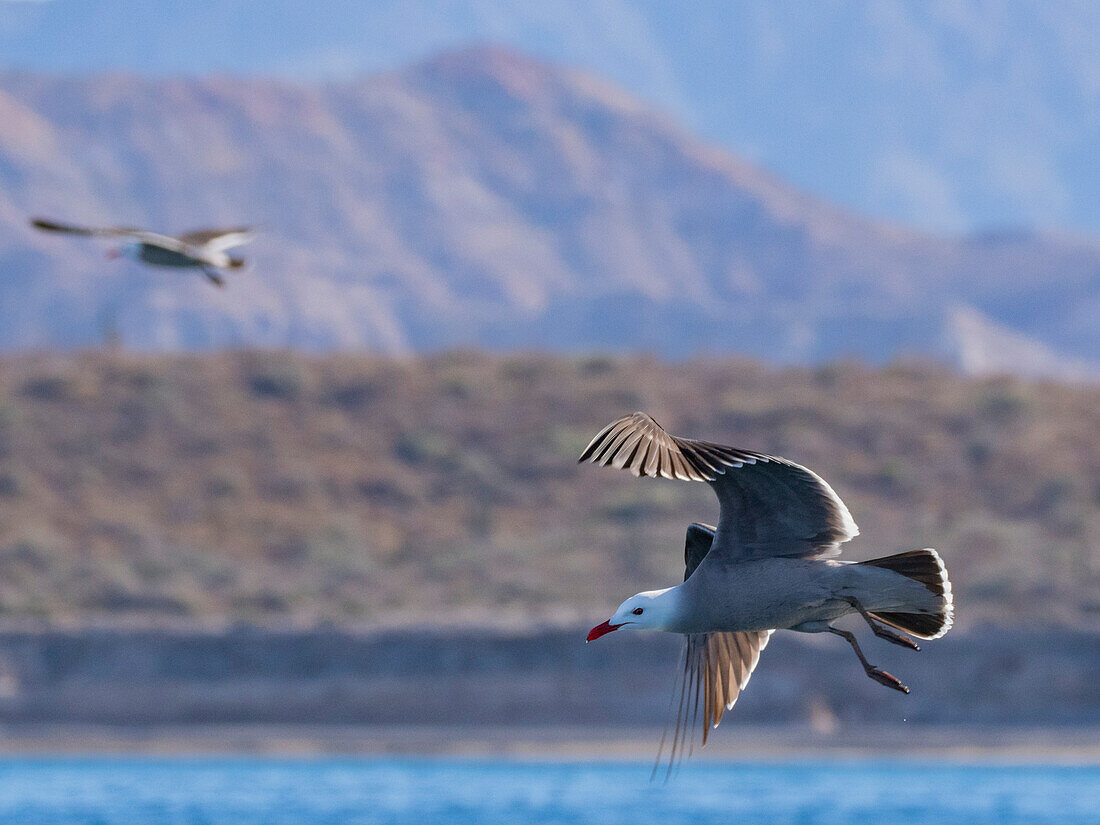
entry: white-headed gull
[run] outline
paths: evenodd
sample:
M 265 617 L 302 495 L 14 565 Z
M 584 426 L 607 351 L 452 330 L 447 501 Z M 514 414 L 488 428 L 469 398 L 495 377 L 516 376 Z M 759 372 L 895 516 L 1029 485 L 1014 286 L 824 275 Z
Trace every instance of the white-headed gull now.
M 226 250 L 251 242 L 255 230 L 251 227 L 196 230 L 174 237 L 130 227 L 86 227 L 64 224 L 41 218 L 33 218 L 30 223 L 37 229 L 89 237 L 118 238 L 129 242 L 109 252 L 109 257 L 131 257 L 153 266 L 189 269 L 200 269 L 211 282 L 220 287 L 226 283 L 219 270 L 241 268 L 246 264 L 244 259 L 230 256 Z
M 829 485 L 811 470 L 780 457 L 671 436 L 651 416 L 638 412 L 612 422 L 593 439 L 579 459 L 630 471 L 636 476 L 709 482 L 721 505 L 717 528 L 695 523 L 688 526 L 685 551 L 686 570 L 683 584 L 637 594 L 623 602 L 610 618 L 590 631 L 588 642 L 621 628 L 671 631 L 688 637 L 671 760 L 688 737 L 686 720 L 694 721 L 702 707 L 704 741 L 744 689 L 772 632 L 779 629 L 838 635 L 851 645 L 869 677 L 904 694 L 910 691 L 896 677 L 868 663 L 853 633 L 831 625 L 847 613 L 859 613 L 879 638 L 919 651 L 915 642 L 890 627 L 923 639 L 935 639 L 946 633 L 954 621 L 951 587 L 944 564 L 935 549 L 922 549 L 862 562 L 835 561 L 841 545 L 860 532 L 845 505 Z

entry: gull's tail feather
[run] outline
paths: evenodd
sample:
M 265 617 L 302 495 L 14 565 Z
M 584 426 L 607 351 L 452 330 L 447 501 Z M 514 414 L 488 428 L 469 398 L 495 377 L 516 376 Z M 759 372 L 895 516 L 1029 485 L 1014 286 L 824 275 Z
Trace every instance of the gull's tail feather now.
M 651 779 L 656 777 L 668 739 L 669 724 L 673 729 L 665 778 L 669 778 L 681 760 L 693 752 L 696 727 L 702 710 L 703 728 L 701 746 L 706 744 L 710 730 L 718 726 L 726 710 L 730 710 L 745 687 L 773 631 L 688 634 L 683 667 L 676 680 L 670 707 L 679 699 L 674 722 L 669 722 L 661 739 Z
M 871 615 L 888 624 L 923 639 L 935 639 L 944 635 L 953 625 L 953 600 L 951 584 L 943 560 L 934 549 L 926 548 L 858 563 L 887 569 L 918 582 L 937 597 L 939 606 L 932 612 L 872 612 Z

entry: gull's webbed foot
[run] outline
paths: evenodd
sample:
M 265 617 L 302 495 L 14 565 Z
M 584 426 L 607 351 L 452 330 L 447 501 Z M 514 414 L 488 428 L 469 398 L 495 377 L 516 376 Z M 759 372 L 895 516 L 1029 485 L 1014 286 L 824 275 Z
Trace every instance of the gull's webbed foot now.
M 856 654 L 867 675 L 878 683 L 906 694 L 910 692 L 908 687 L 902 684 L 897 678 L 869 663 L 862 651 L 854 635 L 847 631 L 828 625 L 827 631 L 839 636 L 849 643 Z
M 876 667 L 872 667 L 866 671 L 868 676 L 883 685 L 894 689 L 905 694 L 909 694 L 911 688 L 901 683 L 901 681 L 891 674 Z

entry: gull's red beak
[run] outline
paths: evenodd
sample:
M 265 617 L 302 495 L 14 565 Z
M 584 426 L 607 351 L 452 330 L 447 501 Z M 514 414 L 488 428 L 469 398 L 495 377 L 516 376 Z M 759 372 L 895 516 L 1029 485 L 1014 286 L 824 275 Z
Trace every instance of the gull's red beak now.
M 609 620 L 589 630 L 586 642 L 590 642 L 599 638 L 621 627 L 621 624 L 611 624 Z

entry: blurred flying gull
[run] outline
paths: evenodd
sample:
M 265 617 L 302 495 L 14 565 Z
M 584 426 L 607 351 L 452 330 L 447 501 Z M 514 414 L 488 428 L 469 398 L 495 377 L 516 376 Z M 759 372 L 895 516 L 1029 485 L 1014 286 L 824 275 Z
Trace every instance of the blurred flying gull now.
M 128 242 L 108 253 L 109 257 L 129 257 L 154 266 L 188 269 L 200 269 L 213 284 L 222 287 L 225 282 L 220 270 L 241 268 L 246 264 L 244 259 L 230 256 L 226 251 L 250 242 L 254 236 L 254 227 L 196 230 L 174 237 L 131 227 L 85 227 L 59 223 L 41 218 L 33 218 L 30 223 L 37 229 L 81 236 L 121 239 Z
M 628 470 L 636 476 L 709 482 L 721 505 L 717 528 L 695 523 L 687 528 L 685 552 L 686 571 L 683 584 L 638 594 L 624 601 L 608 620 L 590 630 L 588 642 L 621 628 L 661 630 L 683 634 L 688 639 L 683 669 L 677 680 L 679 703 L 669 757 L 669 771 L 690 740 L 701 708 L 703 722 L 702 745 L 744 689 L 772 633 L 777 629 L 835 634 L 851 645 L 869 678 L 906 694 L 910 690 L 895 677 L 869 663 L 853 634 L 831 624 L 846 614 L 859 613 L 879 638 L 918 651 L 918 644 L 890 627 L 923 639 L 937 639 L 950 629 L 953 619 L 952 591 L 945 566 L 935 549 L 922 549 L 862 562 L 837 561 L 841 544 L 858 535 L 858 528 L 844 503 L 823 479 L 808 469 L 780 457 L 670 435 L 649 415 L 639 412 L 614 420 L 593 439 L 578 460 Z

